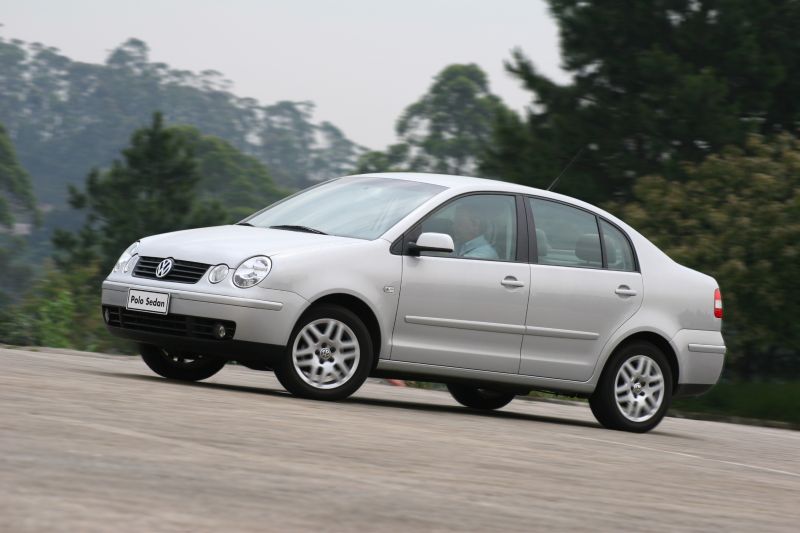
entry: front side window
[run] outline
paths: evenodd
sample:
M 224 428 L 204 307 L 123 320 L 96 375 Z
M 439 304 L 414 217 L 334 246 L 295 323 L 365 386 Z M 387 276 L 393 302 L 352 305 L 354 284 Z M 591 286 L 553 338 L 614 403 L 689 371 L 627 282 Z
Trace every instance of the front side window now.
M 326 234 L 372 240 L 378 238 L 417 207 L 446 188 L 437 185 L 391 178 L 355 177 L 339 179 L 311 188 L 274 205 L 248 218 L 244 222 L 259 227 L 282 227 L 305 228 Z
M 635 271 L 636 269 L 633 252 L 630 243 L 623 233 L 618 229 L 604 220 L 601 220 L 600 223 L 602 231 L 608 269 L 622 271 Z
M 514 261 L 516 257 L 517 229 L 516 224 L 516 200 L 514 196 L 493 194 L 479 195 L 475 194 L 459 198 L 443 206 L 422 222 L 418 229 L 419 233 L 432 232 L 449 234 L 453 239 L 456 248 L 453 253 L 448 254 L 423 252 L 424 255 L 503 261 Z
M 533 213 L 536 235 L 536 240 L 539 264 L 548 265 L 593 268 L 602 268 L 603 264 L 600 240 L 596 217 L 586 211 L 559 203 L 535 198 L 528 198 Z

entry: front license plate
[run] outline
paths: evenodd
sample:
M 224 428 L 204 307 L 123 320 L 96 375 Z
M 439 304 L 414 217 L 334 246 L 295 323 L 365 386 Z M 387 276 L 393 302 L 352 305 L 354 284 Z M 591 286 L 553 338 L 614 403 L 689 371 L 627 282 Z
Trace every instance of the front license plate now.
M 129 289 L 126 307 L 127 309 L 143 311 L 161 314 L 168 314 L 170 294 Z

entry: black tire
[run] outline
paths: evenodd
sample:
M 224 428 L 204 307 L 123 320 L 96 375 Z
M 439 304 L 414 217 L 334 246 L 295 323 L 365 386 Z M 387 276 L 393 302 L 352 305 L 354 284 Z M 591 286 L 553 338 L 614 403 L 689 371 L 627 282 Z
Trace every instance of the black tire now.
M 607 363 L 596 389 L 588 401 L 595 417 L 600 424 L 609 429 L 641 433 L 649 431 L 656 427 L 662 420 L 670 406 L 672 395 L 673 376 L 671 368 L 665 354 L 656 346 L 646 341 L 637 341 L 623 345 L 613 354 Z M 661 402 L 657 410 L 645 420 L 635 421 L 628 418 L 624 413 L 617 401 L 616 388 L 619 370 L 624 364 L 637 356 L 646 356 L 657 364 L 663 378 L 663 388 Z
M 225 359 L 171 352 L 157 346 L 146 344 L 141 344 L 140 351 L 142 358 L 148 367 L 160 376 L 170 379 L 185 381 L 197 381 L 207 379 L 221 370 L 227 362 Z
M 299 319 L 291 334 L 283 356 L 273 370 L 277 378 L 287 391 L 296 396 L 309 399 L 331 401 L 341 400 L 350 396 L 359 389 L 371 372 L 374 359 L 373 343 L 368 330 L 363 321 L 353 312 L 343 307 L 330 304 L 322 304 L 311 308 Z M 348 368 L 349 378 L 340 385 L 329 384 L 330 388 L 321 388 L 308 383 L 309 376 L 303 377 L 303 371 L 295 365 L 293 354 L 295 344 L 305 342 L 297 339 L 302 330 L 316 321 L 335 320 L 345 325 L 351 330 L 345 334 L 349 342 L 355 341 L 359 354 L 357 360 Z M 325 363 L 315 349 L 310 358 L 315 358 L 321 365 Z M 339 370 L 338 362 L 330 362 Z M 325 338 L 321 337 L 317 341 L 324 342 Z M 354 339 L 350 338 L 350 331 Z
M 456 401 L 465 406 L 473 409 L 490 410 L 498 409 L 504 407 L 514 399 L 515 395 L 511 393 L 480 388 L 458 384 L 447 384 L 448 390 Z

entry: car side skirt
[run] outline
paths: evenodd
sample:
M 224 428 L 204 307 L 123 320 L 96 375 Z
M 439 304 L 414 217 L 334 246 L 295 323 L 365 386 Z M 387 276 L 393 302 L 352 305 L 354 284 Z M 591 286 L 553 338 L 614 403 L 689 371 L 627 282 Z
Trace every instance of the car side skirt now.
M 506 373 L 486 371 L 399 361 L 380 359 L 371 376 L 385 378 L 429 381 L 447 383 L 454 382 L 462 382 L 480 387 L 510 389 L 524 393 L 530 390 L 540 390 L 578 396 L 588 396 L 595 390 L 595 384 L 588 382 L 579 382 Z

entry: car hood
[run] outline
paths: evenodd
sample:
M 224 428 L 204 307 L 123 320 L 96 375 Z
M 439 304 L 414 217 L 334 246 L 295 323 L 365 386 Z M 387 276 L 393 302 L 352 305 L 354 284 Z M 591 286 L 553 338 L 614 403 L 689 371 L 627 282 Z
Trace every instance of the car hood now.
M 246 226 L 229 225 L 180 231 L 152 236 L 141 240 L 138 255 L 156 257 L 171 257 L 175 259 L 212 264 L 226 263 L 230 266 L 236 266 L 243 260 L 256 255 L 278 256 L 284 253 L 308 249 L 316 250 L 327 247 L 338 247 L 357 244 L 365 241 L 352 238 Z

